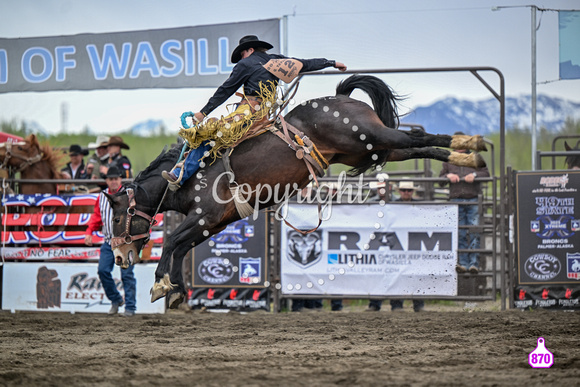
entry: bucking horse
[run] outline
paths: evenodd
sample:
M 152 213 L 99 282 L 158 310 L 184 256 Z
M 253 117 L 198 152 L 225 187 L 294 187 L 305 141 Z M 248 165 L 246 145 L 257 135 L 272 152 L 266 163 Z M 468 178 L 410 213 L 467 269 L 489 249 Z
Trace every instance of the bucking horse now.
M 225 152 L 229 162 L 207 161 L 177 192 L 167 190 L 167 182 L 160 173 L 172 168 L 180 157 L 181 147 L 176 145 L 162 152 L 124 191 L 108 197 L 113 209 L 113 238 L 111 242 L 118 266 L 125 267 L 138 262 L 140 251 L 149 239 L 153 216 L 158 212 L 173 210 L 186 215 L 185 220 L 165 239 L 162 254 L 155 273 L 155 281 L 151 291 L 151 302 L 165 297 L 170 308 L 176 308 L 184 299 L 186 291 L 182 274 L 182 262 L 187 252 L 224 228 L 229 224 L 242 218 L 233 197 L 241 193 L 238 187 L 245 187 L 241 195 L 247 204 L 258 210 L 280 203 L 280 191 L 293 195 L 309 184 L 318 171 L 303 160 L 309 155 L 317 159 L 317 163 L 325 168 L 332 164 L 340 163 L 351 167 L 349 174 L 355 176 L 370 170 L 380 169 L 386 162 L 422 158 L 428 158 L 465 166 L 482 167 L 486 164 L 478 151 L 486 150 L 482 136 L 428 134 L 422 130 L 398 130 L 399 119 L 396 103 L 401 99 L 381 80 L 373 76 L 354 75 L 338 83 L 336 95 L 309 100 L 298 104 L 268 132 L 242 142 L 234 148 Z M 349 97 L 354 89 L 360 89 L 370 96 L 374 109 L 365 103 Z M 452 149 L 466 149 L 477 151 L 469 153 L 456 152 Z M 283 137 L 294 139 L 290 144 Z

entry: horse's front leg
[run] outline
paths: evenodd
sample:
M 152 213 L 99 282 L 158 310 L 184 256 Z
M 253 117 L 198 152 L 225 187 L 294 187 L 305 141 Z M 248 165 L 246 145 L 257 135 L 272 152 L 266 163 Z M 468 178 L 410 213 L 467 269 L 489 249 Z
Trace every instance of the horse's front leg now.
M 151 303 L 165 296 L 171 289 L 174 286 L 171 282 L 169 273 L 174 249 L 172 245 L 166 241 L 163 247 L 162 255 L 159 262 L 155 272 L 155 282 L 153 286 L 150 291 L 151 295 Z

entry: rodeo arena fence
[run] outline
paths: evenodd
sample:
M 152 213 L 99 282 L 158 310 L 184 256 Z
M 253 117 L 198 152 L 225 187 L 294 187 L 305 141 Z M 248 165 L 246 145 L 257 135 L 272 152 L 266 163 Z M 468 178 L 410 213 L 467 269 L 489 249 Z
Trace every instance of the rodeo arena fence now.
M 579 170 L 515 171 L 505 166 L 505 101 L 503 76 L 498 70 L 486 67 L 400 70 L 369 70 L 368 73 L 448 71 L 466 71 L 472 73 L 500 102 L 500 150 L 488 141 L 490 178 L 477 178 L 483 185 L 476 203 L 481 221 L 477 226 L 459 226 L 457 216 L 459 203 L 449 201 L 448 190 L 440 186 L 448 180 L 434 176 L 430 160 L 415 161 L 415 169 L 351 178 L 328 172 L 317 187 L 308 186 L 297 198 L 229 225 L 225 230 L 192 249 L 184 263 L 184 281 L 188 288 L 187 304 L 195 309 L 250 311 L 254 310 L 281 311 L 288 300 L 297 298 L 356 299 L 387 299 L 391 298 L 481 301 L 501 300 L 501 308 L 542 308 L 577 309 L 580 295 L 580 247 L 577 203 L 579 198 L 580 174 Z M 83 234 L 98 194 L 64 195 L 25 195 L 4 193 L 2 199 L 2 309 L 106 313 L 110 305 L 98 280 L 97 269 L 99 247 L 85 247 Z M 141 262 L 136 265 L 138 313 L 165 313 L 166 305 L 161 301 L 150 303 L 149 290 L 154 281 L 154 271 L 161 254 L 163 241 L 183 219 L 182 215 L 170 211 L 159 215 L 150 242 L 141 254 Z M 465 252 L 479 253 L 481 270 L 478 274 L 456 273 L 457 254 Z M 397 202 L 394 187 L 403 180 L 414 182 L 419 200 L 409 204 Z M 458 249 L 458 236 L 461 229 L 480 234 L 480 249 Z M 479 71 L 492 71 L 500 77 L 500 92 L 496 91 L 479 75 Z M 86 184 L 86 180 L 50 180 L 60 184 Z M 48 182 L 6 179 L 18 192 L 18 183 Z M 298 231 L 316 228 L 319 216 L 324 219 L 317 230 L 305 235 Z M 119 271 L 116 267 L 114 275 L 121 291 Z M 495 167 L 496 152 L 500 162 L 499 168 Z M 323 199 L 320 206 L 310 198 Z M 323 72 L 316 75 L 334 75 Z

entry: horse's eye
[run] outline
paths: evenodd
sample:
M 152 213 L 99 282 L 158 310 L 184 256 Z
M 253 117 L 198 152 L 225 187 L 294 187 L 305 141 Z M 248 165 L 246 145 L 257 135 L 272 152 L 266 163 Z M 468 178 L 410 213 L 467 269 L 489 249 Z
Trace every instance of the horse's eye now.
M 115 223 L 120 223 L 120 217 L 115 217 L 114 220 Z

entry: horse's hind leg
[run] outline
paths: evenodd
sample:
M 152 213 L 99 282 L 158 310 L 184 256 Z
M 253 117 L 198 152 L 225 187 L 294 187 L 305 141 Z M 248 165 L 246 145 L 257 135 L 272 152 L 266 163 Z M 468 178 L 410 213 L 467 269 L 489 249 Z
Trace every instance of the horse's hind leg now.
M 419 129 L 412 129 L 408 131 L 403 130 L 399 131 L 410 137 L 413 141 L 413 146 L 416 147 L 438 146 L 461 150 L 461 149 L 477 151 L 488 151 L 482 136 L 478 135 L 471 136 L 469 135 L 437 135 L 431 134 Z
M 445 149 L 428 147 L 422 148 L 394 149 L 390 151 L 388 156 L 387 161 L 403 161 L 411 159 L 421 159 L 425 158 L 437 160 L 444 162 L 448 162 L 455 165 L 476 168 L 482 168 L 486 166 L 486 164 L 482 156 L 477 153 L 463 153 L 451 151 Z

